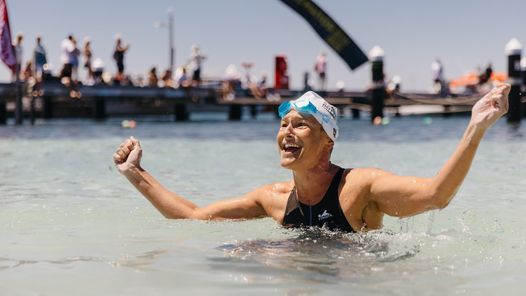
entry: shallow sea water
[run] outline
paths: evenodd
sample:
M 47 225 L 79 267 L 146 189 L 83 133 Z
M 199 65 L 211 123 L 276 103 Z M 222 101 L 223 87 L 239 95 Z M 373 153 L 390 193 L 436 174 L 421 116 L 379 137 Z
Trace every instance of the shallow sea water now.
M 293 295 L 442 295 L 446 294 L 487 295 L 521 295 L 526 287 L 526 173 L 526 130 L 524 126 L 512 127 L 502 119 L 489 132 L 480 147 L 473 166 L 459 193 L 446 209 L 404 219 L 386 217 L 384 229 L 364 234 L 342 234 L 317 230 L 299 231 L 283 229 L 270 219 L 235 222 L 206 222 L 164 219 L 114 168 L 111 161 L 112 153 L 122 140 L 131 135 L 140 139 L 143 147 L 143 166 L 167 187 L 202 205 L 221 199 L 240 195 L 261 185 L 290 178 L 290 172 L 279 167 L 275 136 L 279 123 L 268 117 L 254 121 L 230 122 L 218 120 L 203 120 L 187 123 L 158 122 L 142 119 L 135 130 L 122 129 L 117 119 L 101 123 L 75 120 L 42 122 L 33 127 L 0 126 L 0 295 L 111 295 L 179 294 L 188 293 L 214 295 L 278 294 Z M 341 135 L 333 154 L 333 162 L 346 167 L 375 166 L 403 175 L 433 176 L 453 151 L 468 121 L 468 117 L 432 118 L 432 123 L 422 117 L 391 118 L 390 124 L 379 127 L 371 126 L 367 120 L 341 120 Z

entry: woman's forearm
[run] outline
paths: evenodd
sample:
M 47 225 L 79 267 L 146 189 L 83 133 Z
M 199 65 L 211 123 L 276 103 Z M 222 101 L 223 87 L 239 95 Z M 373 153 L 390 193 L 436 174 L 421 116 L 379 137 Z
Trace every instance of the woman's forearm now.
M 190 218 L 193 212 L 197 207 L 195 204 L 179 195 L 168 190 L 146 171 L 142 168 L 133 166 L 124 172 L 123 173 L 126 178 L 166 217 L 179 219 L 182 218 Z
M 442 208 L 446 206 L 454 196 L 468 172 L 478 147 L 487 129 L 491 127 L 499 118 L 507 112 L 508 108 L 508 96 L 510 89 L 510 84 L 500 84 L 494 88 L 489 92 L 473 106 L 471 120 L 458 146 L 453 154 L 434 179 L 434 191 L 438 207 Z
M 453 154 L 439 172 L 433 179 L 432 186 L 437 207 L 442 208 L 446 206 L 456 194 L 467 174 L 470 168 L 478 147 L 485 133 L 485 129 L 471 124 L 467 128 L 461 140 Z

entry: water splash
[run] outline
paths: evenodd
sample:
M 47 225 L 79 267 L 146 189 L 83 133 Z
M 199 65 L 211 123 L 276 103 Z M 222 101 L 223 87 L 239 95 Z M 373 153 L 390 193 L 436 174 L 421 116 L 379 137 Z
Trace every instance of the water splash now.
M 417 240 L 404 238 L 400 239 L 399 235 L 383 231 L 374 231 L 367 233 L 349 234 L 315 227 L 299 230 L 293 230 L 294 237 L 278 240 L 270 240 L 260 239 L 229 243 L 225 243 L 217 248 L 225 255 L 221 258 L 209 258 L 223 269 L 236 269 L 248 262 L 263 268 L 271 268 L 275 273 L 277 269 L 283 272 L 303 272 L 305 276 L 321 276 L 335 278 L 354 276 L 371 273 L 382 269 L 380 265 L 409 259 L 417 255 L 420 251 L 420 245 Z M 390 243 L 399 239 L 403 244 L 397 243 L 393 249 Z

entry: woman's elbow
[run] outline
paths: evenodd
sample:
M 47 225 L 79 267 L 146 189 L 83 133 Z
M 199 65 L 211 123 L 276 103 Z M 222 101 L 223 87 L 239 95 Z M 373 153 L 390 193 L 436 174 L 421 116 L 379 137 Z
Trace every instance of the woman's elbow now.
M 452 199 L 454 198 L 458 191 L 461 185 L 455 186 L 457 187 L 451 186 L 445 186 L 444 184 L 440 185 L 435 183 L 431 187 L 428 193 L 431 199 L 431 203 L 435 209 L 441 210 L 447 207 Z
M 200 208 L 195 208 L 190 212 L 188 216 L 183 218 L 183 219 L 198 220 L 203 220 L 208 221 L 216 219 L 218 219 L 206 211 Z
M 454 193 L 435 193 L 432 197 L 432 201 L 431 203 L 433 207 L 433 209 L 441 210 L 447 207 L 452 199 L 456 193 L 457 192 L 452 192 Z
M 205 220 L 204 215 L 199 209 L 192 209 L 182 212 L 183 213 L 178 212 L 166 211 L 160 211 L 163 216 L 167 219 L 179 220 L 180 219 L 201 220 Z
M 172 220 L 181 219 L 185 219 L 185 217 L 180 216 L 170 212 L 161 211 L 161 214 L 167 219 L 174 219 Z

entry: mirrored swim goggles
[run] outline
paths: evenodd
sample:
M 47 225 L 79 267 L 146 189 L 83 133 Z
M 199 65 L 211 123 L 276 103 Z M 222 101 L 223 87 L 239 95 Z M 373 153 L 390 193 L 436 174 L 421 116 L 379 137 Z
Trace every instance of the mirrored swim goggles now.
M 339 132 L 337 124 L 337 109 L 313 91 L 309 91 L 301 96 L 301 97 L 295 100 L 283 102 L 278 109 L 278 115 L 282 118 L 293 109 L 300 113 L 311 115 L 319 122 L 326 133 L 334 142 L 338 136 Z
M 281 104 L 278 109 L 278 113 L 280 118 L 282 118 L 287 114 L 293 109 L 299 112 L 300 113 L 306 113 L 312 115 L 316 114 L 318 111 L 316 107 L 310 102 L 309 101 L 307 105 L 298 106 L 297 102 L 291 101 L 286 101 Z

